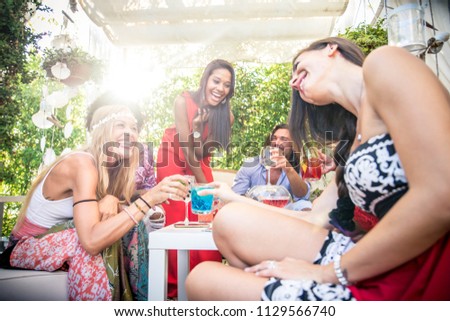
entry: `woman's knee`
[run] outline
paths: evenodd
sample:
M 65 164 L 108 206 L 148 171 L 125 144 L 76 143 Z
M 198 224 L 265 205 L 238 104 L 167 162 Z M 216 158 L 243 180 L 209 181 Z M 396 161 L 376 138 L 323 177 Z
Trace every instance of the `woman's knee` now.
M 244 209 L 248 206 L 241 203 L 229 203 L 221 208 L 214 218 L 213 231 L 219 236 L 225 236 L 230 234 L 227 232 L 236 232 L 242 224 L 242 222 L 248 218 L 247 212 L 249 212 Z
M 201 263 L 194 267 L 188 275 L 185 284 L 188 300 L 202 300 L 202 294 L 207 292 L 207 288 L 208 284 L 211 284 L 210 278 L 212 278 L 211 271 L 214 271 L 214 266 L 221 263 L 213 262 L 206 261 Z

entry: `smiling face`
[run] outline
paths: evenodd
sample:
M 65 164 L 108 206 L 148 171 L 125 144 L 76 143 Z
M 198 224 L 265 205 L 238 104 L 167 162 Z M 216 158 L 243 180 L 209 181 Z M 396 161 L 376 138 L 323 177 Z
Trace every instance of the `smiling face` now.
M 138 137 L 138 127 L 136 119 L 130 114 L 129 116 L 124 116 L 119 119 L 113 120 L 112 129 L 112 139 L 114 143 L 119 143 L 119 145 L 115 144 L 115 146 L 110 150 L 123 159 L 126 159 L 131 157 L 134 151 L 134 147 Z
M 317 50 L 306 51 L 300 54 L 294 61 L 294 65 L 292 77 L 289 83 L 291 88 L 298 91 L 302 99 L 309 103 L 317 105 L 325 105 L 333 102 L 329 94 L 330 83 L 329 78 L 330 72 L 333 68 L 333 60 L 330 55 L 330 46 L 328 46 L 323 49 Z
M 274 147 L 278 147 L 287 159 L 288 158 L 292 152 L 292 140 L 288 129 L 281 128 L 277 130 L 276 130 L 271 137 L 271 146 Z
M 212 106 L 217 106 L 229 95 L 232 84 L 232 76 L 229 70 L 224 68 L 220 68 L 214 70 L 208 78 L 206 85 L 205 92 L 205 104 Z
M 97 109 L 93 116 L 92 135 L 92 140 L 95 145 L 99 145 L 105 154 L 104 155 L 107 163 L 115 163 L 118 161 L 131 158 L 134 152 L 139 133 L 137 121 L 130 109 L 124 106 L 116 105 L 107 105 Z

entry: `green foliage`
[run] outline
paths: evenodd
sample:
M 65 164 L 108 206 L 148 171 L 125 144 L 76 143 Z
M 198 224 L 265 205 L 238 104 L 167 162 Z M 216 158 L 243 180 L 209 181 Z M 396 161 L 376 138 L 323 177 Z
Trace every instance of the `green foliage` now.
M 235 96 L 232 100 L 232 109 L 235 119 L 232 130 L 231 149 L 229 153 L 215 155 L 213 159 L 212 166 L 219 168 L 234 169 L 239 169 L 245 158 L 258 155 L 260 149 L 269 133 L 276 124 L 287 122 L 290 106 L 290 97 L 291 91 L 288 84 L 289 78 L 291 73 L 290 64 L 284 64 L 262 65 L 245 63 L 236 66 L 236 75 L 237 79 Z
M 0 168 L 0 183 L 8 173 L 4 164 L 4 154 L 8 154 L 13 152 L 14 143 L 17 139 L 17 131 L 14 130 L 15 124 L 19 121 L 21 108 L 20 103 L 17 99 L 17 89 L 20 84 L 30 82 L 35 75 L 26 68 L 27 57 L 36 54 L 37 42 L 46 34 L 35 34 L 31 28 L 26 22 L 33 15 L 35 11 L 51 11 L 47 6 L 42 5 L 42 1 L 38 0 L 5 0 L 0 2 L 0 102 L 0 108 L 2 111 L 0 115 L 0 151 L 1 155 Z
M 144 124 L 145 124 L 141 134 L 146 143 L 150 143 L 156 148 L 158 147 L 162 138 L 165 129 L 173 124 L 174 124 L 174 117 L 173 110 L 175 98 L 182 92 L 188 90 L 194 90 L 198 87 L 202 70 L 198 69 L 194 75 L 185 75 L 169 74 L 166 79 L 161 82 L 157 89 L 153 91 L 151 95 L 145 99 L 142 104 L 143 113 L 145 118 Z
M 41 150 L 40 143 L 41 139 L 45 136 L 47 148 L 51 145 L 57 156 L 66 148 L 75 148 L 83 144 L 85 139 L 84 122 L 85 113 L 84 106 L 84 101 L 81 94 L 71 99 L 67 106 L 55 110 L 55 115 L 62 124 L 72 121 L 74 128 L 72 135 L 66 139 L 63 134 L 63 130 L 55 126 L 45 130 L 37 128 L 32 122 L 31 116 L 39 111 L 42 98 L 42 89 L 44 85 L 48 86 L 49 92 L 62 90 L 65 86 L 58 82 L 49 82 L 44 76 L 41 66 L 41 56 L 30 56 L 25 66 L 29 72 L 35 74 L 35 79 L 27 84 L 18 82 L 15 92 L 15 100 L 20 107 L 20 115 L 12 127 L 14 138 L 11 150 L 1 150 L 0 155 L 3 162 L 4 173 L 0 185 L 0 194 L 7 195 L 25 195 L 29 189 L 32 182 L 37 173 L 42 161 L 44 151 Z M 8 235 L 15 223 L 16 216 L 20 207 L 20 203 L 6 203 L 2 235 Z M 66 110 L 70 106 L 72 112 L 69 120 L 67 117 Z
M 350 27 L 346 28 L 344 33 L 338 34 L 340 36 L 353 41 L 361 48 L 366 56 L 373 50 L 384 45 L 388 45 L 388 39 L 387 30 L 385 26 L 385 19 L 378 19 L 374 25 L 362 23 L 355 27 Z
M 90 55 L 79 47 L 70 48 L 59 48 L 61 49 L 48 48 L 44 49 L 44 57 L 42 65 L 43 69 L 47 72 L 47 77 L 53 78 L 51 71 L 51 67 L 54 66 L 57 62 L 61 62 L 66 64 L 71 71 L 79 65 L 88 65 L 90 69 L 90 74 L 88 79 L 91 79 L 95 81 L 99 81 L 102 80 L 104 73 L 104 65 L 102 61 Z
M 290 107 L 289 103 L 291 91 L 288 84 L 291 71 L 290 64 L 283 64 L 265 65 L 245 63 L 240 63 L 235 66 L 237 80 L 235 94 L 231 101 L 232 109 L 235 119 L 233 126 L 229 153 L 218 152 L 212 156 L 212 166 L 217 168 L 232 169 L 239 169 L 243 162 L 244 158 L 257 155 L 267 136 L 275 125 L 279 123 L 287 122 Z M 155 148 L 159 146 L 164 130 L 174 123 L 173 114 L 173 108 L 175 97 L 185 90 L 194 90 L 198 88 L 202 71 L 201 67 L 192 75 L 170 75 L 167 80 L 162 83 L 143 104 L 146 119 L 142 137 L 148 143 L 152 143 Z

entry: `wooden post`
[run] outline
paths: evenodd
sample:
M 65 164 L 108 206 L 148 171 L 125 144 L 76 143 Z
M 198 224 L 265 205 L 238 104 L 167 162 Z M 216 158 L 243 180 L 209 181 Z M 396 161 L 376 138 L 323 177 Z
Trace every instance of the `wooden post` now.
M 13 202 L 22 202 L 25 200 L 25 196 L 0 196 L 0 236 L 2 236 L 3 219 L 4 213 L 4 203 Z

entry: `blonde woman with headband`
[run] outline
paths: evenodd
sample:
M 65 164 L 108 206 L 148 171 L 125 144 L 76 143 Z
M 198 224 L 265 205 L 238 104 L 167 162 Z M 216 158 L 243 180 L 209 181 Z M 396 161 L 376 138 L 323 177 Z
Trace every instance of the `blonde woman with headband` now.
M 135 172 L 138 165 L 139 154 L 136 145 L 138 134 L 137 120 L 127 105 L 115 105 L 111 104 L 99 108 L 93 113 L 91 131 L 92 139 L 90 144 L 81 151 L 73 152 L 61 157 L 39 175 L 28 194 L 11 237 L 13 245 L 5 251 L 3 255 L 9 255 L 9 266 L 18 268 L 51 271 L 68 268 L 68 296 L 70 300 L 119 300 L 146 299 L 148 269 L 146 260 L 147 246 L 144 236 L 145 227 L 141 222 L 149 209 L 172 198 L 184 198 L 187 192 L 185 179 L 180 175 L 167 177 L 151 190 L 141 195 L 132 203 L 131 198 L 135 190 Z M 103 220 L 99 208 L 99 202 L 107 195 L 111 195 L 121 200 L 118 213 Z M 129 234 L 140 235 L 132 250 L 122 239 L 137 239 Z M 139 269 L 129 269 L 137 265 Z

